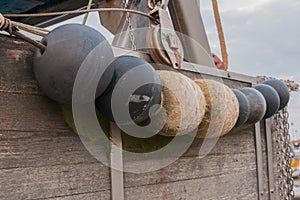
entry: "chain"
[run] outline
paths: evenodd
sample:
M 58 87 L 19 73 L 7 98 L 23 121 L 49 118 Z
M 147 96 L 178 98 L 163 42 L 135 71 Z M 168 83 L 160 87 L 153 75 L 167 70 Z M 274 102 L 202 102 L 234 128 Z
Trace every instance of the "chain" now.
M 148 0 L 148 6 L 150 10 L 154 10 L 156 6 L 157 7 L 160 7 L 164 9 L 166 8 L 169 1 L 170 0 Z
M 293 200 L 294 198 L 294 193 L 293 188 L 294 184 L 292 176 L 292 172 L 291 163 L 294 156 L 294 153 L 290 143 L 289 126 L 288 119 L 289 115 L 287 108 L 287 107 L 277 113 L 274 117 L 275 136 L 276 140 L 275 142 L 276 154 L 276 158 L 278 165 L 277 165 L 279 173 L 278 180 L 279 178 L 279 183 L 278 188 L 281 199 L 286 200 Z
M 131 41 L 132 47 L 131 47 L 133 51 L 137 50 L 135 43 L 135 37 L 133 31 L 133 27 L 131 21 L 130 14 L 128 13 L 126 13 L 126 21 L 128 25 L 129 36 Z M 128 9 L 128 0 L 123 0 L 124 8 L 124 9 Z
M 278 177 L 277 176 L 278 181 L 278 185 L 277 185 L 280 197 L 281 200 L 293 200 L 295 195 L 293 189 L 294 183 L 292 175 L 292 170 L 291 163 L 295 155 L 293 149 L 291 145 L 290 140 L 289 130 L 290 126 L 288 121 L 289 115 L 287 107 L 286 107 L 275 114 L 272 121 L 273 123 L 272 127 L 275 140 L 274 142 L 275 150 L 275 155 L 277 167 Z M 268 77 L 258 77 L 262 80 L 269 80 L 274 78 Z M 293 91 L 293 89 L 290 85 L 285 82 L 289 88 L 290 91 Z

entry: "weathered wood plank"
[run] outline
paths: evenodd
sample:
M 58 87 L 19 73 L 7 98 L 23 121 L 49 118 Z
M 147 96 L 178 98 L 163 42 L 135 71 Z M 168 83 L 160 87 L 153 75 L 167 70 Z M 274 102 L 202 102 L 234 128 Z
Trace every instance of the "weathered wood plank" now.
M 108 169 L 101 164 L 96 162 L 83 148 L 81 144 L 76 142 L 76 136 L 70 136 L 66 133 L 62 136 L 54 133 L 52 139 L 49 135 L 53 133 L 24 133 L 16 132 L 16 134 L 23 135 L 18 138 L 11 132 L 3 133 L 2 131 L 1 135 L 0 166 L 7 166 L 0 170 L 1 179 L 6 186 L 5 191 L 8 196 L 13 195 L 11 192 L 27 184 L 27 188 L 21 188 L 22 193 L 29 195 L 35 194 L 37 198 L 43 198 L 57 196 L 61 196 L 98 191 L 98 187 L 94 190 L 89 190 L 73 189 L 71 194 L 68 188 L 53 189 L 59 180 L 61 184 L 70 184 L 77 185 L 67 177 L 85 177 L 85 179 L 92 179 L 85 183 L 79 180 L 78 184 L 87 184 L 85 188 L 94 188 L 88 185 L 97 185 L 104 181 L 108 184 L 102 185 L 104 188 L 109 189 L 109 184 Z M 135 174 L 125 173 L 125 184 L 126 188 L 151 185 L 172 183 L 185 180 L 212 177 L 220 175 L 235 174 L 241 171 L 251 171 L 256 169 L 255 156 L 253 152 L 234 154 L 222 155 L 210 155 L 202 159 L 195 157 L 183 157 L 173 164 L 161 170 L 155 172 L 144 174 Z M 61 177 L 57 175 L 64 171 L 68 171 L 68 176 Z M 247 180 L 256 182 L 256 176 L 250 176 Z M 93 179 L 90 175 L 95 174 L 100 179 Z M 35 188 L 42 188 L 43 194 L 39 193 Z M 98 175 L 99 171 L 106 171 L 107 173 Z M 156 192 L 158 193 L 165 192 L 164 189 Z M 16 140 L 13 145 L 10 140 Z M 252 185 L 248 185 L 248 187 L 257 187 Z M 52 188 L 50 191 L 44 188 Z M 7 151 L 6 147 L 12 148 Z M 34 181 L 29 181 L 34 177 Z M 90 174 L 86 175 L 87 170 Z M 48 138 L 42 134 L 48 135 Z M 140 163 L 136 162 L 137 166 Z M 208 181 L 207 183 L 214 184 Z M 83 169 L 80 171 L 76 169 Z M 14 195 L 21 195 L 17 193 Z
M 0 131 L 0 168 L 9 168 L 39 166 L 63 164 L 80 163 L 84 162 L 87 163 L 95 162 L 95 159 L 88 153 L 78 137 L 72 132 L 33 132 L 11 131 Z M 222 137 L 209 155 L 217 157 L 240 156 L 241 159 L 250 155 L 255 155 L 255 151 L 250 148 L 252 144 L 247 141 L 252 138 L 247 133 L 239 137 Z M 199 146 L 195 144 L 182 156 L 185 157 L 197 157 L 199 154 Z M 239 143 L 239 139 L 241 139 L 241 143 Z
M 187 200 L 197 200 L 201 199 L 210 200 L 251 200 L 257 199 L 256 191 L 251 188 L 247 188 L 247 190 L 242 190 L 249 185 L 255 184 L 256 183 L 247 180 L 247 178 L 254 175 L 253 171 L 249 173 L 242 172 L 235 175 L 241 180 L 240 185 L 237 185 L 230 180 L 230 178 L 234 179 L 236 177 L 230 176 L 226 177 L 222 176 L 218 176 L 214 179 L 215 185 L 205 183 L 211 178 L 199 179 L 187 180 L 179 182 L 174 182 L 167 184 L 160 184 L 147 186 L 127 188 L 125 190 L 126 195 L 126 199 L 131 200 L 150 199 L 159 200 L 163 199 L 172 200 L 186 199 Z M 94 192 L 96 193 L 83 194 L 68 196 L 54 198 L 52 199 L 59 200 L 87 199 L 89 200 L 102 199 L 104 200 L 109 199 L 109 194 L 102 192 Z M 216 185 L 220 186 L 220 190 L 215 190 Z M 163 193 L 157 193 L 162 190 L 166 192 Z M 228 188 L 230 191 L 228 194 Z
M 46 199 L 53 200 L 85 200 L 109 200 L 110 198 L 110 191 L 103 191 L 101 192 L 97 192 L 87 193 L 72 195 L 66 195 L 58 197 L 48 198 Z
M 249 172 L 242 172 L 235 174 L 220 176 L 211 177 L 200 179 L 194 179 L 168 183 L 169 184 L 155 184 L 146 186 L 130 187 L 125 189 L 126 199 L 130 200 L 149 199 L 161 200 L 162 199 L 169 199 L 173 200 L 178 199 L 197 200 L 201 199 L 216 200 L 220 199 L 237 200 L 251 200 L 257 199 L 257 195 L 254 187 L 256 183 L 247 179 L 255 174 L 254 170 Z M 83 193 L 79 193 L 71 195 L 57 195 L 53 197 L 43 199 L 67 200 L 76 199 L 88 199 L 94 200 L 98 199 L 105 200 L 110 200 L 110 190 L 103 190 L 105 191 L 100 191 Z M 233 182 L 233 180 L 238 178 L 239 182 Z M 206 184 L 209 182 L 213 182 L 215 184 Z M 165 191 L 163 192 L 157 192 L 159 191 Z
M 12 168 L 37 167 L 52 165 L 63 165 L 83 163 L 95 163 L 96 161 L 85 149 L 77 136 L 73 135 L 71 132 L 67 133 L 37 132 L 6 132 L 0 131 L 0 167 L 5 169 Z M 247 165 L 253 167 L 255 160 L 255 152 L 250 151 L 236 152 L 235 153 L 223 152 L 222 147 L 223 146 L 217 145 L 209 156 L 202 159 L 198 157 L 197 158 L 198 152 L 189 152 L 183 157 L 181 159 L 191 160 L 196 159 L 192 163 L 200 163 L 198 167 L 202 166 L 204 162 L 204 168 L 207 168 L 205 164 L 216 166 L 218 166 L 224 170 L 223 167 L 226 167 L 226 162 L 230 160 L 234 166 L 238 167 L 240 161 L 243 167 Z M 180 159 L 178 162 L 182 162 Z
M 9 36 L 0 35 L 0 42 L 1 46 L 0 51 L 0 92 L 30 94 L 40 94 L 39 90 L 32 71 L 32 60 L 34 53 L 34 47 L 24 42 Z
M 250 83 L 237 81 L 230 80 L 230 78 L 220 78 L 204 74 L 194 72 L 186 71 L 182 70 L 181 73 L 191 78 L 192 79 L 212 79 L 223 83 L 229 87 L 231 88 L 235 88 L 250 87 L 251 85 Z M 217 72 L 217 69 L 216 70 Z
M 63 165 L 46 167 L 0 170 L 0 175 L 1 191 L 6 191 L 0 194 L 0 199 L 30 199 L 47 198 L 86 193 L 104 191 L 109 190 L 110 186 L 108 168 L 104 169 L 98 163 L 93 164 Z M 176 178 L 176 169 L 183 167 L 187 164 L 185 161 L 183 165 L 176 165 L 177 168 L 172 168 L 173 172 L 171 176 L 173 180 L 166 181 L 164 172 L 172 170 L 161 171 L 158 176 L 149 173 L 149 175 L 142 174 L 134 176 L 140 176 L 140 180 L 135 178 L 131 180 L 127 177 L 125 185 L 127 192 L 128 199 L 139 199 L 142 197 L 149 199 L 153 198 L 158 199 L 164 196 L 170 199 L 176 199 L 183 195 L 186 197 L 206 197 L 207 200 L 211 195 L 215 199 L 226 197 L 225 199 L 234 198 L 238 196 L 251 194 L 256 192 L 256 181 L 252 178 L 256 176 L 256 169 L 241 170 L 243 169 L 228 173 L 208 174 L 202 177 L 187 177 L 182 170 L 182 179 Z M 203 174 L 207 171 L 203 169 Z M 184 172 L 188 175 L 188 170 Z M 182 192 L 186 186 L 185 192 Z M 199 171 L 195 170 L 194 174 Z M 152 182 L 145 182 L 150 180 Z M 156 192 L 153 191 L 155 188 Z
M 0 170 L 0 192 L 0 199 L 33 199 L 46 198 L 58 196 L 84 193 L 104 190 L 108 190 L 110 185 L 109 178 L 109 169 L 101 167 L 101 163 L 95 163 L 93 164 L 81 164 L 63 165 L 40 167 L 35 167 Z
M 192 179 L 178 182 L 174 182 L 166 184 L 156 184 L 148 186 L 137 187 L 125 190 L 126 192 L 126 199 L 132 200 L 147 199 L 161 200 L 162 199 L 179 200 L 177 199 L 196 200 L 202 199 L 209 200 L 225 200 L 223 199 L 232 200 L 232 199 L 241 200 L 239 199 L 248 200 L 257 199 L 256 188 L 256 182 L 248 178 L 255 176 L 256 171 L 242 171 L 238 173 L 227 175 L 216 176 L 199 179 Z
M 246 153 L 251 153 L 249 152 L 255 153 L 255 149 L 254 147 L 255 143 L 254 138 L 254 134 L 251 127 L 248 127 L 250 128 L 237 132 L 230 133 L 224 136 L 220 137 L 216 145 L 212 150 L 209 155 L 225 154 Z M 185 156 L 192 156 L 199 155 L 199 152 L 201 147 L 202 141 L 197 141 L 196 143 L 195 141 L 184 155 Z
M 98 162 L 88 152 L 81 143 L 77 136 L 70 132 L 63 133 L 47 132 L 14 132 L 0 131 L 0 169 L 22 168 L 29 167 L 38 167 L 60 165 L 65 165 L 85 163 L 88 164 Z
M 0 92 L 0 108 L 1 112 L 0 119 L 0 130 L 33 131 L 40 131 L 42 130 L 47 131 L 51 131 L 55 132 L 64 131 L 68 130 L 61 113 L 60 107 L 54 102 L 45 97 L 38 96 L 34 95 L 22 95 L 3 93 Z
M 255 159 L 255 155 L 251 154 L 237 154 L 230 156 L 207 156 L 204 158 L 195 157 L 191 158 L 183 157 L 174 163 L 160 170 L 153 172 L 149 173 L 139 174 L 126 173 L 125 175 L 126 187 L 134 187 L 142 185 L 151 185 L 157 183 L 166 183 L 192 179 L 197 179 L 229 174 L 234 174 L 238 173 L 242 171 L 250 171 L 256 169 Z M 138 162 L 130 163 L 133 165 L 142 165 L 142 161 Z M 252 179 L 256 179 L 256 177 L 249 177 Z

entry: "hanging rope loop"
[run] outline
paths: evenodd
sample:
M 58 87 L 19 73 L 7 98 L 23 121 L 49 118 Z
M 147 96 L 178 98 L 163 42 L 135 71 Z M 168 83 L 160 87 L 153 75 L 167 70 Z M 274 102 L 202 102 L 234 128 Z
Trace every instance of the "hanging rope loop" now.
M 12 23 L 9 19 L 5 18 L 0 12 L 0 31 L 7 31 L 11 36 L 13 33 L 13 25 Z

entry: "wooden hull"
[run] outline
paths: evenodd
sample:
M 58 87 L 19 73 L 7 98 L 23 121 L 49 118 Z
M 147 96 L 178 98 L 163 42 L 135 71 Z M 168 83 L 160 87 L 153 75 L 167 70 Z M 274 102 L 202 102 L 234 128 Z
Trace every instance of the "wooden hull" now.
M 78 136 L 72 132 L 63 119 L 60 107 L 41 93 L 33 76 L 32 69 L 32 60 L 34 48 L 25 43 L 10 37 L 0 35 L 0 42 L 1 46 L 0 53 L 0 178 L 0 199 L 71 199 L 111 199 L 111 183 L 109 169 L 91 156 L 82 144 Z M 176 162 L 161 170 L 144 174 L 137 174 L 125 173 L 125 199 L 137 200 L 185 199 L 189 200 L 210 199 L 247 200 L 258 199 L 259 195 L 258 186 L 258 174 L 257 155 L 255 140 L 254 125 L 244 130 L 229 134 L 221 138 L 210 154 L 202 159 L 198 155 L 201 143 L 197 142 Z M 265 138 L 265 127 L 261 126 L 262 132 L 263 189 L 265 200 L 269 198 L 266 145 Z M 249 83 L 224 79 L 225 83 L 233 88 L 250 85 Z M 193 78 L 200 77 L 199 73 L 185 72 L 185 74 Z M 275 166 L 275 182 L 278 174 Z

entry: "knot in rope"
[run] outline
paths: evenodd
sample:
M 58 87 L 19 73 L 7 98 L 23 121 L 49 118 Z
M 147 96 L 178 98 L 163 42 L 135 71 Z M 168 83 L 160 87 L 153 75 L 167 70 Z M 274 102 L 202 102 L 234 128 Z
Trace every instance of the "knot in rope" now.
M 12 23 L 9 19 L 5 18 L 0 12 L 0 31 L 7 31 L 11 36 L 13 33 L 13 25 Z

